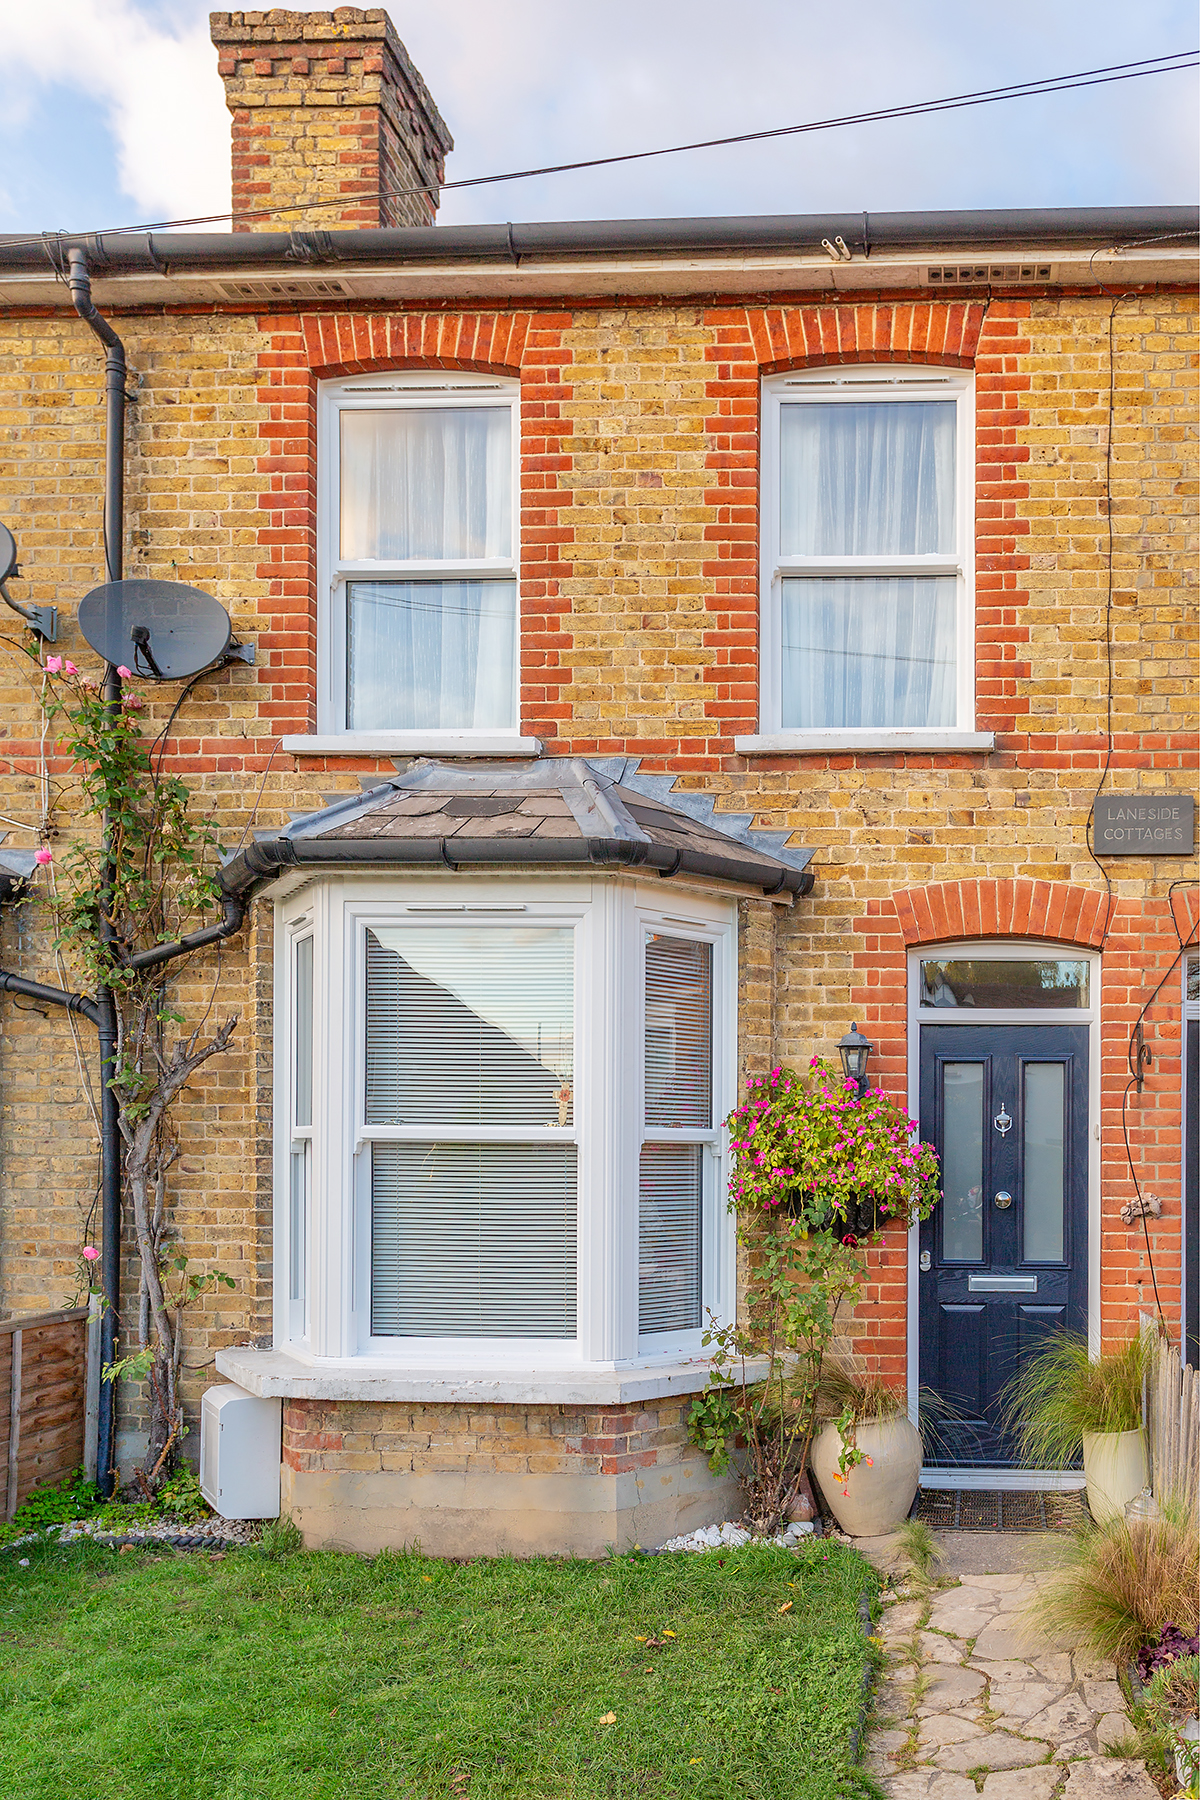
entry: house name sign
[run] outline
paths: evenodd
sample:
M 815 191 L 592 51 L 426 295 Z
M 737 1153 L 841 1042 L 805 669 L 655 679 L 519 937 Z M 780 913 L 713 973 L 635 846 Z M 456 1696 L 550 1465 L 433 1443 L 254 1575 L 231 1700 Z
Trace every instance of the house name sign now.
M 1093 840 L 1096 853 L 1102 855 L 1189 855 L 1193 854 L 1195 802 L 1191 796 L 1134 793 L 1100 797 L 1094 805 Z

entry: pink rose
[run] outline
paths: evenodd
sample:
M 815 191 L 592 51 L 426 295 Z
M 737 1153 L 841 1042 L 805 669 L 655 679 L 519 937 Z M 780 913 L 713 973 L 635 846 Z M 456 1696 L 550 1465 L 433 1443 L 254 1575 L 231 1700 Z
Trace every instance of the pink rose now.
M 74 675 L 78 673 L 78 667 L 68 660 L 63 662 L 62 666 L 63 672 L 69 675 Z
M 52 852 L 47 846 L 42 846 L 35 854 L 35 861 L 40 865 L 45 866 L 52 862 Z
M 51 656 L 46 659 L 44 667 L 48 673 L 61 673 L 63 666 L 63 659 L 58 656 Z
M 95 1246 L 89 1245 L 84 1247 L 82 1254 L 83 1258 L 90 1262 L 94 1262 L 99 1259 L 101 1253 Z
M 132 671 L 126 666 L 122 664 L 117 667 L 117 675 L 123 679 L 127 679 L 131 677 Z

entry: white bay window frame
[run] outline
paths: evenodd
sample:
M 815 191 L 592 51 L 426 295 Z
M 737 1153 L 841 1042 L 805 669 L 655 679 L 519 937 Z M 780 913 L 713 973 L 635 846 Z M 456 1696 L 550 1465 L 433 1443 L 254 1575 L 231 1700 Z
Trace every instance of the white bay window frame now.
M 367 1371 L 464 1377 L 466 1370 L 505 1374 L 638 1368 L 705 1356 L 700 1341 L 710 1310 L 724 1323 L 735 1308 L 735 1233 L 725 1202 L 729 1167 L 723 1121 L 736 1098 L 736 906 L 732 900 L 674 890 L 668 898 L 637 880 L 545 877 L 393 878 L 329 875 L 277 903 L 276 1106 L 275 1345 L 303 1361 L 333 1361 Z M 368 1124 L 365 1115 L 365 935 L 372 925 L 536 927 L 567 927 L 574 931 L 575 1037 L 573 1117 L 566 1127 L 399 1126 Z M 577 1332 L 573 1339 L 371 1336 L 371 1143 L 431 1139 L 468 1142 L 573 1142 L 577 1147 Z M 638 1168 L 644 1132 L 644 944 L 648 930 L 713 944 L 713 1128 L 693 1134 L 705 1146 L 701 1329 L 638 1339 Z M 308 1335 L 298 1336 L 287 1283 L 291 1260 L 289 1189 L 292 1117 L 282 1088 L 294 1026 L 294 945 L 299 931 L 312 929 L 314 1056 L 310 1215 L 307 1252 Z
M 317 398 L 317 645 L 316 731 L 284 738 L 283 748 L 297 754 L 366 753 L 486 755 L 539 752 L 539 740 L 522 736 L 520 722 L 520 384 L 515 378 L 433 369 L 378 373 L 321 383 Z M 342 446 L 340 425 L 345 414 L 410 408 L 451 411 L 464 408 L 501 408 L 510 418 L 511 554 L 489 558 L 352 560 L 342 554 L 341 517 Z M 515 645 L 508 722 L 489 726 L 351 729 L 347 717 L 348 625 L 348 583 L 363 582 L 511 581 L 515 591 Z
M 745 754 L 848 749 L 990 749 L 994 734 L 975 730 L 975 631 L 974 602 L 975 468 L 974 387 L 970 371 L 887 364 L 826 367 L 768 376 L 762 383 L 760 509 L 760 733 L 735 739 L 736 750 Z M 785 555 L 782 548 L 781 431 L 783 407 L 810 402 L 840 404 L 868 401 L 886 404 L 951 399 L 956 405 L 954 547 L 939 555 Z M 787 578 L 803 577 L 938 576 L 955 580 L 956 665 L 954 719 L 950 724 L 902 726 L 785 727 L 783 723 L 783 583 Z

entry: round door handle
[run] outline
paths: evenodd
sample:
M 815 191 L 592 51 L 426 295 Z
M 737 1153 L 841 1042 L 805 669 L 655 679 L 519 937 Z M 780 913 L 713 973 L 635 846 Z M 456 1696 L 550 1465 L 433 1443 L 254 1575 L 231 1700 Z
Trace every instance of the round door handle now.
M 994 1196 L 994 1204 L 997 1209 L 1002 1210 L 1006 1210 L 1012 1206 L 1012 1194 L 1005 1190 L 998 1190 Z

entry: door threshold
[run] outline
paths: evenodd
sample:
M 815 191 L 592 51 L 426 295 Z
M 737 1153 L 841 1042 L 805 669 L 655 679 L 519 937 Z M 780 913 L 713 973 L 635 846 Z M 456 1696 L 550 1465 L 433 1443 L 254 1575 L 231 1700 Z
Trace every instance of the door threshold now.
M 946 1468 L 931 1467 L 921 1469 L 920 1488 L 930 1490 L 992 1491 L 1038 1491 L 1055 1492 L 1076 1491 L 1085 1488 L 1085 1478 L 1082 1471 Z

